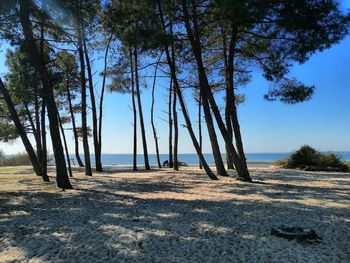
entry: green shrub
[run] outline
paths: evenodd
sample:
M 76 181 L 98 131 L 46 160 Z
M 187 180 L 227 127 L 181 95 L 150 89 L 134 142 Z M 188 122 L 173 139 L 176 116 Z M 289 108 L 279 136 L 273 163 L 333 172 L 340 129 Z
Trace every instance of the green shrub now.
M 303 169 L 307 168 L 315 170 L 326 170 L 343 171 L 345 172 L 349 170 L 349 167 L 342 161 L 340 156 L 334 153 L 321 153 L 316 150 L 308 145 L 304 145 L 298 150 L 291 154 L 289 158 L 277 161 L 275 164 L 281 167 L 294 169 L 297 168 Z
M 317 165 L 318 162 L 320 157 L 320 153 L 313 148 L 307 145 L 303 145 L 300 149 L 296 151 L 288 158 L 287 167 L 288 168 L 295 168 L 299 167 L 303 165 Z
M 328 153 L 326 154 L 322 154 L 319 159 L 319 164 L 326 167 L 338 166 L 342 164 L 341 157 L 333 153 Z
M 349 169 L 349 167 L 342 161 L 340 156 L 336 154 L 332 153 L 326 153 L 328 154 L 323 154 L 320 156 L 319 165 L 319 166 L 327 168 L 328 167 L 333 168 L 331 167 L 337 168 L 341 171 L 348 171 Z

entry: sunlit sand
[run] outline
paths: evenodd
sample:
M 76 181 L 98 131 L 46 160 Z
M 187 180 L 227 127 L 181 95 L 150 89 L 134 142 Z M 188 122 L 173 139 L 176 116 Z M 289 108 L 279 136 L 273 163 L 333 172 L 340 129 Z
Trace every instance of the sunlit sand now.
M 127 168 L 107 168 L 106 172 L 87 178 L 78 168 L 72 181 L 75 190 L 61 191 L 56 187 L 51 173 L 51 183 L 43 183 L 40 177 L 33 175 L 29 167 L 0 168 L 0 262 L 139 262 L 343 262 L 349 262 L 350 258 L 349 238 L 350 234 L 350 174 L 311 172 L 266 168 L 252 168 L 251 173 L 255 183 L 251 184 L 238 181 L 233 178 L 222 178 L 218 181 L 210 181 L 203 172 L 195 168 L 185 168 L 176 173 L 169 169 L 165 169 L 134 173 Z M 270 230 L 283 224 L 309 227 L 316 230 L 322 241 L 316 244 L 304 244 L 271 236 Z

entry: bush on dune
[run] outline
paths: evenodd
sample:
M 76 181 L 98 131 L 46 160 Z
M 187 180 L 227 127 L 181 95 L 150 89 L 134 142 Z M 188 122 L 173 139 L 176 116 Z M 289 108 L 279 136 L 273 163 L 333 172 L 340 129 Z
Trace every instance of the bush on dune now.
M 303 146 L 298 150 L 292 154 L 291 155 L 288 159 L 287 166 L 287 168 L 296 168 L 301 165 L 317 165 L 319 161 L 320 155 L 320 153 L 311 147 L 307 145 Z
M 308 145 L 304 145 L 298 150 L 293 153 L 286 159 L 280 160 L 275 163 L 276 165 L 284 168 L 295 169 L 300 169 L 313 171 L 320 171 L 324 170 L 331 171 L 338 171 L 345 172 L 349 171 L 349 167 L 342 161 L 340 156 L 334 153 L 321 153 Z

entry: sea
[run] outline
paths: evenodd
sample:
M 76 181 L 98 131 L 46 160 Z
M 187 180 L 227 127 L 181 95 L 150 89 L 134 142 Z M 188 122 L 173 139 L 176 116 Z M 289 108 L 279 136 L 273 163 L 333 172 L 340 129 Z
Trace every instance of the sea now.
M 251 166 L 266 166 L 262 163 L 271 163 L 281 159 L 287 158 L 291 153 L 248 153 L 246 154 L 248 165 Z M 133 154 L 102 154 L 102 164 L 105 166 L 132 166 L 133 162 Z M 197 154 L 178 154 L 178 160 L 192 166 L 198 165 L 199 161 Z M 334 152 L 338 155 L 345 161 L 350 161 L 350 152 Z M 157 161 L 156 154 L 149 154 L 149 159 L 150 165 L 155 166 L 157 165 Z M 204 154 L 205 157 L 209 165 L 214 165 L 214 159 L 212 154 Z M 144 165 L 144 159 L 142 153 L 137 156 L 137 162 L 140 166 Z M 161 163 L 169 158 L 168 154 L 160 154 Z M 77 165 L 74 155 L 70 155 L 71 160 L 73 165 Z M 95 156 L 91 155 L 91 160 L 93 166 L 94 164 L 94 157 Z M 225 160 L 225 156 L 223 156 L 223 160 Z M 84 160 L 82 155 L 81 157 L 83 161 Z

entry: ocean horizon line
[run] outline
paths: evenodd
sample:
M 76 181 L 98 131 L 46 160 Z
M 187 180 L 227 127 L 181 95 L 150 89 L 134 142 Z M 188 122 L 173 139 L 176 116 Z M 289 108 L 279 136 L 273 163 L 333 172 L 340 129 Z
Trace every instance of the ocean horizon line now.
M 270 152 L 247 152 L 244 154 L 289 154 L 297 150 L 292 150 L 292 151 Z M 341 151 L 326 150 L 328 151 L 319 151 L 322 153 L 343 153 L 350 154 L 350 150 L 344 150 L 346 151 L 339 150 Z M 102 155 L 133 155 L 133 153 L 102 153 Z M 192 153 L 177 153 L 180 155 L 197 155 L 196 151 Z M 207 152 L 202 153 L 205 155 L 209 155 L 213 153 Z M 160 153 L 160 155 L 168 155 L 168 153 Z M 147 153 L 150 155 L 156 155 L 156 153 Z M 94 151 L 89 154 L 91 155 L 95 155 Z M 76 154 L 71 152 L 69 155 L 74 155 Z M 143 155 L 143 153 L 137 153 L 137 155 Z M 225 153 L 222 153 L 222 155 L 225 155 Z M 82 152 L 81 155 L 83 155 Z

